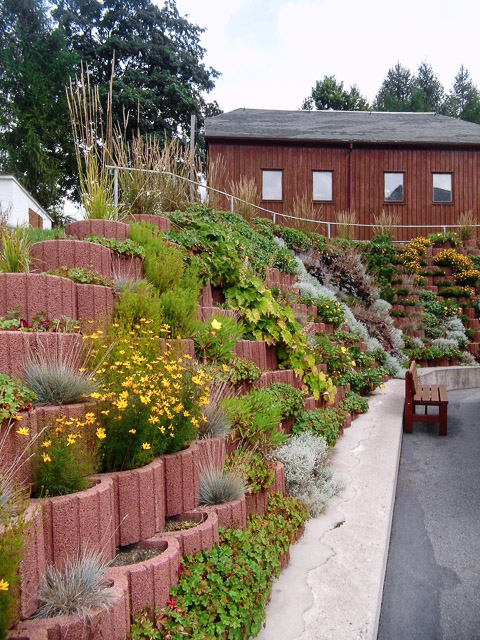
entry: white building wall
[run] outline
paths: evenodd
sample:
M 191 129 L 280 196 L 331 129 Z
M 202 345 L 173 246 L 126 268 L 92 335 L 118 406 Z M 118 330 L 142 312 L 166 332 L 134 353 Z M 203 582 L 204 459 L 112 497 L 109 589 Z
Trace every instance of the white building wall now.
M 43 229 L 49 229 L 53 226 L 49 217 L 45 213 L 41 206 L 26 192 L 16 180 L 9 176 L 0 176 L 0 206 L 3 211 L 8 213 L 8 226 L 29 225 L 29 209 L 31 209 L 41 217 L 43 221 Z

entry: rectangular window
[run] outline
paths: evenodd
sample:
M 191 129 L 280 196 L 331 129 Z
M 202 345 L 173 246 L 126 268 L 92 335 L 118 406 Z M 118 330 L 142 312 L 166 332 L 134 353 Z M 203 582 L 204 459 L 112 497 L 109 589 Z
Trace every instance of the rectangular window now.
M 439 203 L 452 202 L 452 173 L 432 173 L 433 187 L 433 203 Z
M 333 186 L 332 188 L 333 180 L 333 171 L 313 171 L 313 201 L 333 201 Z
M 282 170 L 262 170 L 262 200 L 282 200 Z
M 403 202 L 404 178 L 404 174 L 401 172 L 384 172 L 384 202 Z

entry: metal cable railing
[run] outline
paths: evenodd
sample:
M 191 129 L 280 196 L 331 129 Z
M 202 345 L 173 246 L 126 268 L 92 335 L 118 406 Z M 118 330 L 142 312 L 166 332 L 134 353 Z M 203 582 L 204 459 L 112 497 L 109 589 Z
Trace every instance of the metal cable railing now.
M 235 202 L 243 204 L 262 212 L 267 213 L 272 216 L 272 220 L 275 224 L 278 217 L 300 221 L 317 225 L 325 225 L 327 229 L 327 237 L 331 238 L 331 228 L 337 226 L 343 226 L 377 228 L 382 225 L 351 222 L 353 223 L 326 221 L 308 218 L 303 218 L 273 211 L 241 199 L 236 196 L 209 186 L 202 183 L 168 171 L 140 169 L 113 165 L 105 165 L 106 168 L 114 171 L 114 204 L 117 209 L 118 205 L 119 189 L 118 176 L 118 172 L 123 171 L 148 173 L 169 176 L 175 179 L 180 179 L 198 188 L 205 189 L 206 193 L 213 192 L 223 196 L 230 201 L 230 210 L 234 213 Z M 396 224 L 395 227 L 405 229 L 441 229 L 443 233 L 447 233 L 447 229 L 458 229 L 459 224 L 417 225 L 408 225 Z M 475 224 L 471 227 L 480 227 L 480 224 Z

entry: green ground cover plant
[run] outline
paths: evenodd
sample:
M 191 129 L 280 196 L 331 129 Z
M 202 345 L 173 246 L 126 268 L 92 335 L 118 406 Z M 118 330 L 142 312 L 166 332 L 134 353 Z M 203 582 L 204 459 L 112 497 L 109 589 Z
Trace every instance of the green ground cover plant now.
M 315 411 L 305 411 L 297 419 L 293 425 L 292 430 L 292 434 L 296 435 L 304 432 L 308 432 L 318 436 L 322 436 L 330 447 L 334 446 L 340 429 L 342 428 L 345 422 L 347 413 L 345 410 L 328 407 L 324 407 Z
M 220 530 L 221 543 L 210 550 L 186 558 L 181 566 L 181 573 L 178 586 L 172 589 L 167 606 L 157 614 L 153 623 L 148 612 L 139 616 L 130 633 L 131 640 L 159 640 L 167 637 L 171 640 L 181 640 L 186 637 L 198 640 L 207 640 L 213 638 L 223 638 L 230 640 L 239 640 L 258 635 L 265 616 L 264 609 L 270 593 L 272 577 L 280 574 L 280 559 L 294 541 L 297 532 L 307 517 L 306 507 L 293 497 L 271 494 L 268 498 L 267 512 L 264 516 L 252 515 L 245 531 L 234 529 Z
M 106 286 L 112 288 L 113 286 L 113 279 L 105 277 L 95 270 L 90 268 L 78 267 L 63 267 L 56 269 L 47 271 L 48 274 L 67 278 L 79 284 L 92 284 Z

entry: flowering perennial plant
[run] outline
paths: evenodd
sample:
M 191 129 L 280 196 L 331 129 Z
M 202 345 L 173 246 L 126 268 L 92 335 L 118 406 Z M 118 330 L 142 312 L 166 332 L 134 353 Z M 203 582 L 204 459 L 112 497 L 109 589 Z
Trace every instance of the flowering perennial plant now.
M 400 257 L 402 262 L 406 269 L 412 273 L 418 273 L 422 266 L 422 257 L 425 256 L 425 249 L 433 244 L 430 239 L 422 237 L 417 237 L 412 240 L 405 248 L 402 252 Z
M 145 355 L 141 340 L 135 341 L 125 337 L 119 340 L 112 354 L 119 359 L 108 358 L 98 372 L 104 378 L 98 393 L 91 394 L 99 403 L 97 437 L 100 442 L 101 470 L 106 471 L 118 471 L 136 468 L 147 464 L 156 456 L 181 450 L 187 443 L 195 439 L 198 427 L 203 420 L 202 407 L 208 404 L 210 376 L 189 356 L 176 357 L 169 342 L 162 343 L 155 337 L 157 353 L 154 357 Z

